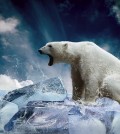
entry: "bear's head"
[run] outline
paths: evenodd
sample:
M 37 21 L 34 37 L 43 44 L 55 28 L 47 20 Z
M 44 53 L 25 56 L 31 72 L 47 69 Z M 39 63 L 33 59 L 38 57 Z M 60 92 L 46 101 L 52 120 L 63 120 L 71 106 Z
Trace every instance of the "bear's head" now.
M 68 45 L 71 44 L 67 41 L 62 41 L 60 42 L 50 42 L 48 43 L 37 51 L 41 52 L 40 53 L 40 54 L 44 54 L 48 55 L 50 59 L 48 65 L 51 66 L 56 63 L 65 62 L 66 63 L 67 62 L 68 63 L 70 56 L 69 58 L 69 54 L 67 50 L 68 50 Z

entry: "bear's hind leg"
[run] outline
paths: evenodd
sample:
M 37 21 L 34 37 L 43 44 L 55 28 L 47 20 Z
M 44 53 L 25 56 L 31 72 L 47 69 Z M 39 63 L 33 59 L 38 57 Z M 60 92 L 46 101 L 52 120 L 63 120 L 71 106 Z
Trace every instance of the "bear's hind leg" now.
M 116 74 L 112 74 L 114 75 L 107 76 L 103 81 L 102 87 L 100 89 L 100 97 L 107 97 L 115 100 L 119 102 L 120 104 L 120 75 Z

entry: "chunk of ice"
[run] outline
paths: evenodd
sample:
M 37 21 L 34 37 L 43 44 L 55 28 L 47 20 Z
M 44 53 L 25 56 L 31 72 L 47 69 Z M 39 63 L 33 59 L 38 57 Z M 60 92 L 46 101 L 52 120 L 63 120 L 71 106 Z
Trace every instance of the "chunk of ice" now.
M 8 93 L 4 98 L 4 100 L 6 100 L 14 103 L 18 105 L 19 109 L 20 108 L 24 106 L 30 101 L 64 101 L 64 99 L 65 99 L 67 95 L 66 90 L 65 90 L 61 80 L 60 79 L 56 77 L 57 78 L 51 78 L 42 82 L 40 82 L 36 84 L 25 87 L 20 89 L 14 90 L 13 91 Z
M 10 102 L 4 101 L 0 101 L 0 131 L 3 131 L 4 130 L 4 126 L 7 122 L 8 124 L 8 121 L 12 118 L 14 114 L 18 112 L 18 106 L 15 104 Z

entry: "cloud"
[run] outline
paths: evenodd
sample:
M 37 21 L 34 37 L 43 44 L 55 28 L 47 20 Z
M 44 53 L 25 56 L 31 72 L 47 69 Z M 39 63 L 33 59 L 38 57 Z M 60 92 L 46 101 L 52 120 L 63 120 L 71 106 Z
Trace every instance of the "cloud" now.
M 6 19 L 2 17 L 0 17 L 0 33 L 9 33 L 7 32 L 12 33 L 16 32 L 16 28 L 19 23 L 18 19 L 14 18 L 8 18 Z
M 7 61 L 10 62 L 10 60 L 8 56 L 7 55 L 3 55 L 2 58 Z
M 23 88 L 21 87 L 27 86 L 32 84 L 34 83 L 30 80 L 22 81 L 20 83 L 17 79 L 13 79 L 9 76 L 5 75 L 0 75 L 0 90 L 5 90 L 9 91 L 19 88 Z
M 118 20 L 118 23 L 120 23 L 120 10 L 119 6 L 116 5 L 112 7 L 112 9 L 115 14 L 116 19 Z
M 113 0 L 115 1 L 111 0 L 106 0 L 106 3 L 107 5 L 110 9 L 110 15 L 114 15 L 116 19 L 118 22 L 119 24 L 120 22 L 120 0 Z
M 34 83 L 30 80 L 24 80 L 26 81 L 21 81 L 20 83 L 21 87 L 26 87 L 24 86 L 32 85 Z

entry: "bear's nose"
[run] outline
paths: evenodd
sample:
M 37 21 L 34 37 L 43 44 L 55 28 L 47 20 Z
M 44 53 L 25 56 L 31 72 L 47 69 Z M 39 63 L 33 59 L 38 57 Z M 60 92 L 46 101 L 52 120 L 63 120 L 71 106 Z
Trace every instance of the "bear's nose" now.
M 39 53 L 42 54 L 43 54 L 42 50 L 38 50 Z

